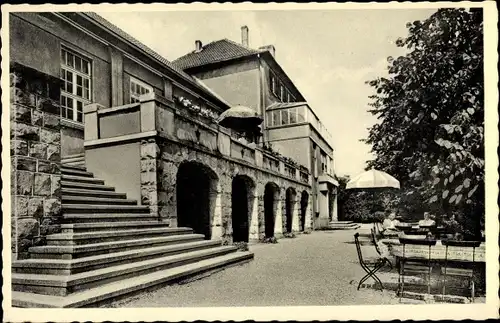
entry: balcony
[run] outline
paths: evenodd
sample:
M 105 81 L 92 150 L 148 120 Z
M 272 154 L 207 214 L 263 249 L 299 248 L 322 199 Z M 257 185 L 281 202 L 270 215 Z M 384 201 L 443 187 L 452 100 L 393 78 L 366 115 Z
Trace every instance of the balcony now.
M 237 138 L 231 135 L 231 131 L 217 124 L 215 113 L 205 113 L 201 114 L 185 108 L 181 105 L 155 94 L 147 94 L 141 97 L 141 102 L 117 107 L 107 108 L 94 104 L 85 107 L 85 147 L 89 148 L 101 146 L 115 146 L 133 141 L 142 140 L 152 137 L 159 137 L 211 154 L 215 154 L 230 161 L 269 172 L 288 179 L 310 185 L 310 175 L 307 169 L 294 164 L 289 159 L 270 152 L 256 145 Z

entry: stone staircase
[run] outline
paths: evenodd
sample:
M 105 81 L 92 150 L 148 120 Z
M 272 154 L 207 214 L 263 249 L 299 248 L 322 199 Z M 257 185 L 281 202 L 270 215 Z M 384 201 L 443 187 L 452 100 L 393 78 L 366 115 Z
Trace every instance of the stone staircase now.
M 70 155 L 63 157 L 62 162 L 64 165 L 71 166 L 75 166 L 79 167 L 83 169 L 85 168 L 85 154 L 83 153 L 79 153 L 81 154 L 76 154 Z
M 237 248 L 232 246 L 222 246 L 221 241 L 205 240 L 203 235 L 193 233 L 193 229 L 181 227 L 172 228 L 166 223 L 151 215 L 147 206 L 138 206 L 137 201 L 127 199 L 125 194 L 115 192 L 113 187 L 105 186 L 103 181 L 95 178 L 74 159 L 62 166 L 62 232 L 46 236 L 46 245 L 29 248 L 30 259 L 14 261 L 12 265 L 12 307 L 91 307 L 104 303 L 108 300 L 144 289 L 156 285 L 175 281 L 225 266 L 244 262 L 253 259 L 253 252 L 237 252 Z
M 333 222 L 329 222 L 328 229 L 331 230 L 354 230 L 359 228 L 360 226 L 360 224 L 355 223 L 352 221 L 331 221 Z

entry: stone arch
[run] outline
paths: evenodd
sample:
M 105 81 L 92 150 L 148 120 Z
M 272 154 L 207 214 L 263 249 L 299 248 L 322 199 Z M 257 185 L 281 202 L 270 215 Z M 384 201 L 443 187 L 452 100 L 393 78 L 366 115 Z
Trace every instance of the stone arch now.
M 305 229 L 307 211 L 309 203 L 309 194 L 308 192 L 304 190 L 301 194 L 300 205 L 300 218 L 299 231 L 304 231 Z
M 292 232 L 293 216 L 295 207 L 296 197 L 296 191 L 293 187 L 289 187 L 286 191 L 285 196 L 285 203 L 284 232 L 290 233 Z
M 278 185 L 272 182 L 266 184 L 264 191 L 264 216 L 265 238 L 274 237 L 274 230 L 276 215 L 280 189 L 279 189 Z
M 180 164 L 177 172 L 176 181 L 177 219 L 179 227 L 191 227 L 195 233 L 204 234 L 207 240 L 211 239 L 212 231 L 211 233 L 212 222 L 215 212 L 216 199 L 218 191 L 218 176 L 211 168 L 201 163 L 193 161 L 187 161 Z
M 245 175 L 237 175 L 232 179 L 231 202 L 231 215 L 233 235 L 233 242 L 248 242 L 249 238 L 249 231 L 254 207 L 255 191 L 255 182 L 249 177 Z

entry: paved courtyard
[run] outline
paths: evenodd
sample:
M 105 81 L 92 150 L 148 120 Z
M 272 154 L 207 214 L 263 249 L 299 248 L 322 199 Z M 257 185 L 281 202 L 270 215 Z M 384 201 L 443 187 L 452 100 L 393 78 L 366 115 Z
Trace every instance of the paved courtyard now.
M 356 248 L 352 242 L 355 230 L 342 230 L 338 231 L 318 231 L 307 235 L 303 234 L 291 239 L 280 239 L 277 244 L 252 244 L 249 249 L 255 253 L 255 259 L 249 263 L 228 268 L 211 274 L 207 277 L 169 286 L 146 292 L 106 305 L 113 307 L 182 307 L 205 306 L 297 306 L 371 304 L 399 304 L 394 291 L 379 291 L 368 289 L 356 290 L 357 283 L 364 273 L 357 260 Z M 370 251 L 374 250 L 373 246 L 365 246 L 362 250 Z

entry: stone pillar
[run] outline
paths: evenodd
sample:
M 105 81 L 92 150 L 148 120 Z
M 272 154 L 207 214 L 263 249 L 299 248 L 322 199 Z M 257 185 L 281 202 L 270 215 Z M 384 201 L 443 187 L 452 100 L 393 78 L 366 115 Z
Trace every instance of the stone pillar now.
M 310 198 L 309 197 L 305 217 L 304 231 L 313 229 L 313 200 Z
M 83 107 L 84 119 L 85 123 L 84 124 L 85 128 L 84 129 L 84 140 L 87 141 L 99 139 L 99 131 L 98 118 L 97 111 L 105 108 L 101 105 L 96 103 L 93 104 L 86 105 Z
M 260 200 L 259 196 L 257 192 L 257 188 L 255 188 L 255 191 L 253 199 L 253 204 L 250 223 L 249 230 L 249 240 L 258 240 L 259 238 L 259 212 L 261 212 L 260 207 Z
M 300 218 L 300 194 L 296 194 L 293 202 L 292 215 L 292 232 L 296 232 L 300 231 L 300 222 L 299 224 Z
M 337 202 L 337 190 L 334 186 L 331 196 L 330 194 L 330 200 L 332 211 L 332 221 L 338 221 L 338 217 Z
M 277 238 L 283 235 L 283 221 L 285 204 L 284 201 L 284 190 L 280 188 L 275 210 L 276 210 L 274 225 L 274 229 L 275 237 Z
M 169 221 L 171 227 L 177 227 L 177 203 L 176 180 L 178 169 L 178 164 L 172 161 L 169 154 L 161 153 L 161 160 L 157 161 L 161 164 L 161 173 L 158 175 L 161 180 L 158 184 L 158 206 L 159 216 L 162 221 Z
M 219 183 L 217 186 L 217 190 L 215 198 L 214 207 L 214 213 L 212 221 L 212 224 L 211 239 L 217 240 L 218 239 L 223 239 L 222 220 L 222 194 L 221 189 Z
M 149 206 L 151 215 L 155 216 L 159 216 L 158 203 L 159 173 L 161 173 L 158 168 L 159 165 L 160 149 L 154 138 L 141 141 L 140 148 L 140 162 L 141 172 L 140 176 L 141 188 L 141 204 Z
M 13 259 L 20 259 L 28 257 L 28 247 L 45 244 L 45 235 L 60 232 L 61 214 L 61 196 L 60 187 L 61 173 L 60 169 L 61 161 L 60 109 L 59 102 L 60 88 L 59 79 L 15 63 L 11 65 L 10 76 L 10 118 L 11 184 L 11 247 Z
M 219 175 L 218 186 L 219 190 L 218 197 L 221 201 L 221 212 L 222 232 L 221 236 L 224 244 L 228 244 L 232 242 L 232 235 L 233 231 L 232 226 L 232 206 L 231 197 L 232 179 L 228 174 L 221 172 Z

